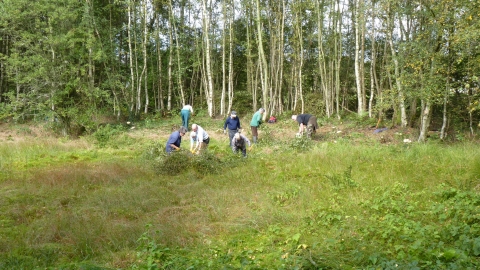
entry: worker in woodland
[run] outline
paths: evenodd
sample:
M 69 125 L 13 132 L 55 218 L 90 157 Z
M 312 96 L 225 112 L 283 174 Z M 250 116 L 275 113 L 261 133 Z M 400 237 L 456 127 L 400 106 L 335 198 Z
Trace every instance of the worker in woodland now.
M 253 139 L 253 143 L 257 143 L 258 137 L 258 128 L 262 123 L 262 117 L 265 112 L 265 110 L 264 108 L 260 108 L 253 116 L 250 124 L 251 126 L 252 135 Z
M 172 151 L 176 151 L 180 150 L 181 140 L 187 131 L 185 127 L 182 126 L 176 131 L 171 134 L 166 144 L 166 152 L 170 154 Z
M 317 122 L 317 118 L 313 115 L 309 114 L 300 114 L 298 115 L 292 115 L 292 120 L 298 122 L 299 126 L 299 130 L 298 131 L 297 136 L 302 136 L 305 132 L 307 136 L 307 137 L 311 138 L 312 134 L 316 133 L 316 131 L 319 127 Z
M 186 105 L 185 104 L 181 110 L 182 126 L 186 128 L 188 132 L 189 121 L 192 114 L 193 116 L 193 108 L 191 105 L 187 104 Z
M 251 145 L 251 143 L 246 136 L 237 132 L 234 136 L 231 142 L 232 151 L 235 153 L 236 153 L 239 151 L 241 151 L 243 156 L 246 157 L 247 157 L 246 150 L 247 150 L 246 145 L 248 144 L 249 148 Z
M 228 128 L 229 141 L 230 145 L 231 147 L 231 143 L 234 136 L 241 128 L 239 116 L 238 118 L 236 111 L 232 111 L 229 117 L 228 116 L 224 124 L 224 133 L 226 133 Z
M 192 126 L 191 139 L 191 143 L 190 150 L 192 153 L 201 154 L 199 153 L 207 148 L 210 141 L 209 135 L 207 133 L 202 127 L 196 124 L 193 124 Z

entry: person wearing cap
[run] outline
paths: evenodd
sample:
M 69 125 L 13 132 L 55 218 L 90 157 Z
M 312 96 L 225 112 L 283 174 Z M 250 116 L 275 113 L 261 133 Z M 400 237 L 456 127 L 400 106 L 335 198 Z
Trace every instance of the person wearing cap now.
M 251 145 L 251 143 L 246 136 L 245 136 L 239 132 L 235 133 L 233 138 L 231 142 L 232 151 L 235 153 L 236 153 L 240 150 L 241 150 L 244 157 L 247 157 L 246 150 L 246 145 L 248 144 L 249 148 Z
M 231 143 L 234 136 L 240 129 L 241 128 L 240 124 L 240 120 L 237 116 L 237 115 L 236 111 L 232 111 L 230 115 L 231 116 L 228 116 L 224 124 L 224 132 L 225 134 L 228 127 L 229 142 L 231 147 L 232 144 Z
M 207 148 L 210 141 L 210 139 L 206 131 L 200 126 L 196 124 L 193 124 L 192 126 L 191 143 L 191 149 L 190 149 L 192 153 L 196 153 L 198 154 L 202 151 Z M 193 138 L 192 135 L 196 135 Z M 195 143 L 196 141 L 195 146 L 194 145 L 194 141 Z
M 185 104 L 181 110 L 182 126 L 186 128 L 188 132 L 188 130 L 190 115 L 193 114 L 193 108 L 191 105 L 187 104 L 186 105 Z
M 292 120 L 298 122 L 299 124 L 299 130 L 297 134 L 297 136 L 302 136 L 306 130 L 306 132 L 308 137 L 311 137 L 312 134 L 315 133 L 318 128 L 319 128 L 316 117 L 310 114 L 300 114 L 298 115 L 292 115 Z
M 253 138 L 253 143 L 256 143 L 258 138 L 258 127 L 261 125 L 262 121 L 262 116 L 265 111 L 265 109 L 261 108 L 253 115 L 250 125 L 251 125 L 252 136 Z
M 173 150 L 174 151 L 180 150 L 181 140 L 187 131 L 185 127 L 183 127 L 183 126 L 179 128 L 179 130 L 173 132 L 170 136 L 166 144 L 166 152 L 170 154 Z

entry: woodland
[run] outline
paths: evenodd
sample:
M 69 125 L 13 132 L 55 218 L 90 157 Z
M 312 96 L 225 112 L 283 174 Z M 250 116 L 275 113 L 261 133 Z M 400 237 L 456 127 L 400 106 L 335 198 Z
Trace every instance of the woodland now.
M 369 1 L 361 0 L 250 1 L 124 0 L 2 0 L 0 4 L 0 118 L 18 122 L 33 121 L 51 121 L 62 135 L 77 135 L 94 132 L 103 121 L 137 121 L 153 115 L 166 116 L 177 113 L 184 104 L 191 104 L 201 113 L 210 117 L 223 117 L 232 110 L 250 114 L 261 107 L 266 109 L 265 117 L 287 113 L 311 113 L 319 117 L 340 119 L 348 112 L 374 121 L 377 127 L 412 127 L 418 130 L 418 141 L 424 141 L 430 129 L 438 131 L 442 139 L 452 137 L 459 131 L 466 131 L 475 136 L 479 119 L 480 23 L 480 3 L 472 0 Z
M 478 269 L 480 265 L 480 152 L 478 144 L 480 97 L 480 2 L 476 0 L 295 0 L 197 0 L 0 0 L 0 269 L 437 269 Z M 277 123 L 260 125 L 258 143 L 249 147 L 247 159 L 233 153 L 223 129 L 224 118 L 234 109 L 238 114 L 246 135 L 250 138 L 248 124 L 254 111 L 265 107 L 264 117 L 277 116 Z M 212 139 L 206 152 L 197 156 L 188 151 L 189 137 L 183 139 L 181 149 L 170 155 L 165 153 L 166 140 L 181 122 L 179 112 L 185 103 L 193 106 L 195 113 L 190 120 L 206 129 Z M 295 137 L 298 127 L 289 116 L 300 113 L 316 114 L 321 126 L 313 138 Z

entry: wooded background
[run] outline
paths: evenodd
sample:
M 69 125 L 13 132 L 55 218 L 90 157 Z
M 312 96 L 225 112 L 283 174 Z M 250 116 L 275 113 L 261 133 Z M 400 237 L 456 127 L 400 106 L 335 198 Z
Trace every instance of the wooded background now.
M 301 1 L 281 0 L 194 1 L 182 0 L 1 0 L 0 8 L 0 119 L 59 121 L 67 134 L 79 130 L 90 132 L 95 130 L 98 116 L 110 116 L 131 120 L 153 115 L 176 113 L 187 102 L 212 117 L 226 114 L 233 109 L 245 115 L 263 107 L 267 110 L 266 116 L 287 113 L 309 113 L 326 118 L 335 117 L 340 119 L 345 113 L 353 111 L 362 117 L 370 118 L 381 125 L 419 128 L 419 142 L 424 140 L 429 129 L 439 130 L 442 139 L 459 129 L 468 130 L 474 135 L 479 120 L 480 24 L 480 3 L 474 0 L 376 0 L 305 0 Z

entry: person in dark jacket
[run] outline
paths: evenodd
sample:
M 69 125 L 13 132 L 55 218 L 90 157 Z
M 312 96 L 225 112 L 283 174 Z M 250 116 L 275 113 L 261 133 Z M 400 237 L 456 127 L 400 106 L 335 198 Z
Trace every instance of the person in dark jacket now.
M 299 131 L 296 135 L 301 136 L 306 132 L 307 136 L 311 137 L 313 133 L 315 133 L 318 128 L 319 128 L 316 117 L 310 114 L 301 114 L 297 115 L 292 115 L 292 120 L 298 122 L 299 126 Z
M 184 136 L 187 131 L 185 127 L 182 126 L 176 131 L 171 134 L 166 144 L 166 152 L 170 154 L 173 151 L 180 150 L 180 148 L 182 136 Z
M 233 138 L 235 134 L 236 133 L 241 129 L 240 120 L 237 115 L 236 111 L 232 111 L 230 115 L 231 116 L 228 116 L 224 124 L 224 132 L 225 134 L 228 128 L 229 143 L 231 147 L 232 144 L 231 143 Z

